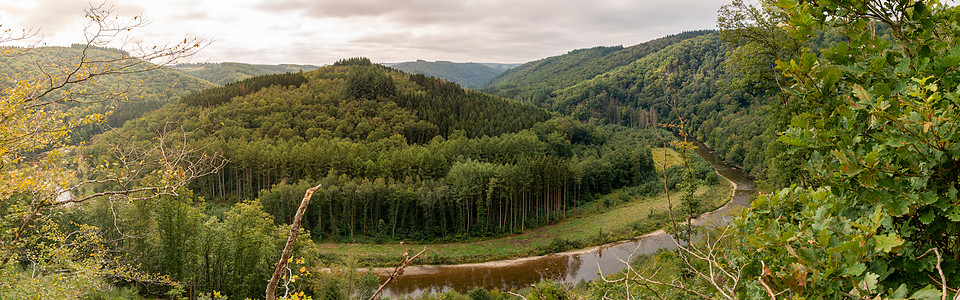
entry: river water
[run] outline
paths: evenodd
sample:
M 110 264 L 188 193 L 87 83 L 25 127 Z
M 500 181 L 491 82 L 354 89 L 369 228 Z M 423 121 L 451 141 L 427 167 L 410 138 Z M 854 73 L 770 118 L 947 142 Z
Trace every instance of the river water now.
M 527 258 L 471 264 L 430 266 L 414 266 L 408 267 L 398 281 L 392 283 L 384 290 L 384 296 L 393 297 L 419 294 L 432 291 L 446 291 L 451 289 L 463 292 L 477 286 L 489 289 L 498 289 L 505 290 L 526 287 L 545 279 L 551 279 L 557 282 L 574 284 L 599 278 L 601 273 L 605 275 L 617 272 L 625 268 L 625 263 L 633 259 L 636 255 L 651 254 L 662 248 L 671 249 L 677 248 L 675 241 L 662 230 L 633 239 L 599 246 L 594 248 Z M 748 205 L 757 194 L 755 183 L 739 169 L 723 162 L 715 152 L 699 141 L 693 141 L 697 146 L 697 154 L 711 163 L 719 174 L 731 182 L 735 188 L 730 202 L 715 211 L 702 214 L 692 222 L 696 225 L 721 224 L 729 222 L 729 214 Z

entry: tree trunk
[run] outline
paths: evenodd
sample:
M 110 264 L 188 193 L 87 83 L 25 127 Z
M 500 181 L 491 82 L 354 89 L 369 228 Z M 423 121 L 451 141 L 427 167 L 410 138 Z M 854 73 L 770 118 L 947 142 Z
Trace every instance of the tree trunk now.
M 308 205 L 311 197 L 314 192 L 322 186 L 319 184 L 307 190 L 303 199 L 295 215 L 287 242 L 282 252 L 281 257 L 277 264 L 270 280 L 266 288 L 266 300 L 275 300 L 277 284 L 279 283 L 280 275 L 285 267 L 292 253 L 300 227 L 301 221 Z

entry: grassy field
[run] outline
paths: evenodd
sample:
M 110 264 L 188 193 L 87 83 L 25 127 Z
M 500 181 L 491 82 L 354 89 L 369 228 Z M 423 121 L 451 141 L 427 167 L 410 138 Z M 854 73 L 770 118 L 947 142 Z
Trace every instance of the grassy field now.
M 663 195 L 631 199 L 618 195 L 623 191 L 616 191 L 575 211 L 574 217 L 558 223 L 527 231 L 523 233 L 499 238 L 468 242 L 437 244 L 359 244 L 325 243 L 318 244 L 322 260 L 333 263 L 354 262 L 363 267 L 380 267 L 395 264 L 404 252 L 415 253 L 426 247 L 428 251 L 419 259 L 418 264 L 455 264 L 498 260 L 545 254 L 593 246 L 634 237 L 653 231 L 664 226 L 668 218 L 666 213 L 668 205 L 667 198 Z M 728 182 L 724 181 L 721 185 L 701 188 L 698 192 L 704 199 L 706 205 L 705 212 L 721 206 L 728 201 L 731 188 Z M 671 196 L 675 206 L 679 196 Z
M 652 148 L 651 151 L 652 157 L 655 163 L 658 172 L 662 172 L 665 167 L 668 167 L 681 164 L 681 159 L 679 154 L 674 150 L 670 148 Z M 666 151 L 666 157 L 664 154 Z

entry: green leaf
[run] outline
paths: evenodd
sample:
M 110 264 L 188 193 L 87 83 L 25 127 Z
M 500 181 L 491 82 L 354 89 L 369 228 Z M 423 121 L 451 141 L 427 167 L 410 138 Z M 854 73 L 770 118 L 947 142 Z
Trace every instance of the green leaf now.
M 928 204 L 927 205 L 935 203 L 939 198 L 936 192 L 937 191 L 929 191 L 920 195 L 921 200 L 923 205 L 924 204 Z
M 867 172 L 863 173 L 860 173 L 857 177 L 859 182 L 864 186 L 868 188 L 875 188 L 878 186 L 876 173 L 871 172 Z
M 928 225 L 934 220 L 936 216 L 933 210 L 929 209 L 926 209 L 925 211 L 921 213 L 920 220 L 923 224 Z
M 872 102 L 873 100 L 872 95 L 861 86 L 859 85 L 855 85 L 853 89 L 853 92 L 856 97 L 861 100 Z
M 862 263 L 858 263 L 856 264 L 846 268 L 843 273 L 843 274 L 851 276 L 860 276 L 866 270 L 866 266 Z
M 889 233 L 885 235 L 878 235 L 874 236 L 876 244 L 876 250 L 885 253 L 891 252 L 894 247 L 898 247 L 904 243 L 904 240 L 895 234 Z
M 876 166 L 879 161 L 878 159 L 879 157 L 879 148 L 874 148 L 873 150 L 864 157 L 864 164 L 871 167 Z
M 860 285 L 861 289 L 868 291 L 870 293 L 874 293 L 877 287 L 877 283 L 879 282 L 879 275 L 874 273 L 868 273 L 864 277 L 863 281 L 861 281 Z
M 831 237 L 830 231 L 827 230 L 827 228 L 824 228 L 819 231 L 817 240 L 818 244 L 822 247 L 826 247 L 829 246 L 830 237 Z
M 909 291 L 906 285 L 907 284 L 901 284 L 897 290 L 890 294 L 890 297 L 896 299 L 901 299 L 906 297 Z
M 941 299 L 942 295 L 940 291 L 928 285 L 922 289 L 914 293 L 911 297 L 912 298 L 920 300 L 930 300 Z
M 946 215 L 947 218 L 954 222 L 960 222 L 960 206 L 953 206 L 950 210 Z
M 801 115 L 797 115 L 791 119 L 790 126 L 793 127 L 801 128 L 805 129 L 810 127 L 808 122 L 809 116 Z

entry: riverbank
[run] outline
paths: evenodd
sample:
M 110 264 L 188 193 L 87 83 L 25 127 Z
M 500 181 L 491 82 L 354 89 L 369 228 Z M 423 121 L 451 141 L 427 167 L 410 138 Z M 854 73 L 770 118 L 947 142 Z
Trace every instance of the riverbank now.
M 320 253 L 329 261 L 355 261 L 361 267 L 389 267 L 396 263 L 403 253 L 415 254 L 427 247 L 427 251 L 417 260 L 417 265 L 442 265 L 465 264 L 514 259 L 593 247 L 640 236 L 661 229 L 668 221 L 668 204 L 666 195 L 660 195 L 634 199 L 607 207 L 602 200 L 595 201 L 580 209 L 580 215 L 555 224 L 529 230 L 523 233 L 492 239 L 468 242 L 437 244 L 360 244 L 322 243 L 318 245 Z M 706 201 L 704 211 L 712 211 L 726 203 L 733 188 L 727 180 L 720 184 L 701 188 L 696 193 Z M 610 199 L 618 199 L 620 190 L 606 196 Z M 677 206 L 679 197 L 671 194 L 673 205 Z

